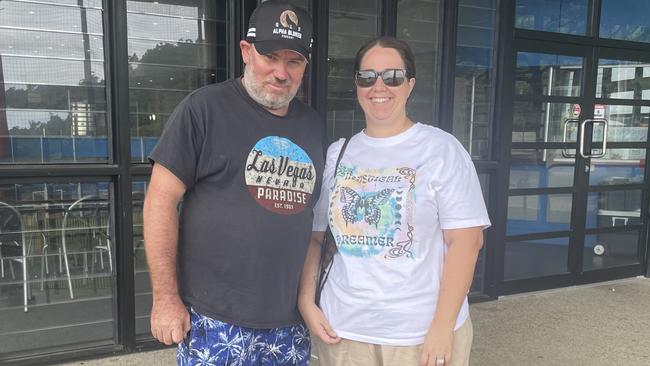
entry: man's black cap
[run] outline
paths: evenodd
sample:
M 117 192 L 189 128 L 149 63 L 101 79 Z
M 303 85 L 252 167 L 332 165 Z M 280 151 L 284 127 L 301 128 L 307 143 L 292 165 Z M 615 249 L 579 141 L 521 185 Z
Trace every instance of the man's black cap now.
M 259 53 L 266 54 L 281 50 L 291 50 L 299 53 L 308 59 L 311 50 L 312 40 L 312 20 L 308 13 L 304 10 L 282 1 L 278 1 L 270 0 L 263 3 L 256 8 L 250 18 L 249 23 L 249 27 L 246 38 L 248 42 L 254 43 L 255 47 Z

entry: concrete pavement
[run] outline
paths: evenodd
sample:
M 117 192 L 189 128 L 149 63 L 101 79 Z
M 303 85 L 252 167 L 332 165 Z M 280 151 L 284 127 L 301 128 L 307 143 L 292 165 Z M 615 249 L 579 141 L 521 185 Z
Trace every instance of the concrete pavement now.
M 504 297 L 499 300 L 471 305 L 470 309 L 474 327 L 475 336 L 473 345 L 471 366 L 646 366 L 650 365 L 650 279 L 637 278 L 613 282 Z M 107 366 L 127 365 L 160 366 L 175 364 L 175 353 L 173 349 L 162 350 L 66 364 L 66 365 Z

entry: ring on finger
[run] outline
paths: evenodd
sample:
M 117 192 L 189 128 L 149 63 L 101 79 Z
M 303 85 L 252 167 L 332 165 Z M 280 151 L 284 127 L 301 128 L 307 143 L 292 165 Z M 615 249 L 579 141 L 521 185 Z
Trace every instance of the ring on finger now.
M 442 357 L 438 357 L 437 355 L 436 360 L 436 365 L 443 365 L 445 364 L 445 360 L 444 356 Z

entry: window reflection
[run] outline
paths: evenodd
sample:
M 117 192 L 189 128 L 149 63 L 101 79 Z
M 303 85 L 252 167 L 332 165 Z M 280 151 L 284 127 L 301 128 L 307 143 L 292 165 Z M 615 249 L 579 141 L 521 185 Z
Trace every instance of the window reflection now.
M 580 35 L 585 35 L 586 31 L 588 4 L 588 0 L 517 0 L 516 3 L 515 27 L 520 28 L 541 31 Z
M 17 163 L 92 162 L 107 162 L 108 158 L 105 80 L 104 76 L 102 6 L 101 1 L 85 1 L 81 7 L 77 1 L 50 1 L 46 3 L 37 3 L 18 1 L 3 1 L 0 16 L 0 99 L 0 163 L 9 164 Z
M 494 56 L 495 52 L 494 47 L 496 16 L 496 1 L 461 0 L 459 4 L 458 33 L 456 48 L 456 68 L 454 98 L 453 133 L 466 148 L 472 157 L 478 159 L 489 159 L 490 141 L 491 109 L 492 103 Z
M 642 42 L 650 42 L 650 19 L 647 17 L 650 12 L 650 3 L 646 1 L 630 0 L 601 0 L 600 37 Z
M 146 338 L 150 337 L 150 314 L 152 303 L 152 292 L 149 274 L 146 259 L 144 247 L 143 220 L 143 209 L 144 199 L 148 184 L 148 180 L 141 178 L 133 180 L 132 187 L 133 232 L 133 241 L 135 293 L 136 334 Z
M 113 299 L 115 280 L 115 243 L 113 239 L 112 210 L 110 205 L 112 188 L 110 182 L 49 182 L 0 184 L 0 310 L 2 352 L 32 351 L 51 347 L 97 341 L 113 341 L 115 320 L 114 316 Z
M 4 27 L 17 28 L 24 28 L 36 30 L 52 31 L 52 30 L 76 33 L 86 33 L 98 35 L 103 35 L 102 6 L 96 2 L 92 5 L 85 2 L 79 3 L 79 1 L 63 2 L 59 5 L 52 1 L 40 3 L 22 1 L 6 0 L 1 2 L 3 10 L 0 13 L 0 22 Z M 69 6 L 60 6 L 64 4 Z
M 378 18 L 380 2 L 376 0 L 365 0 L 361 1 L 330 1 L 328 55 L 328 76 L 327 133 L 330 141 L 342 137 L 349 137 L 364 128 L 365 122 L 364 114 L 357 102 L 355 88 L 353 83 L 354 63 L 354 58 L 358 49 L 366 42 L 378 35 Z
M 78 34 L 56 33 L 51 33 L 47 31 L 26 29 L 6 29 L 0 28 L 0 52 L 6 55 L 25 55 L 45 57 L 49 57 L 68 58 L 72 57 L 83 58 L 85 53 L 88 52 L 88 59 L 95 61 L 103 61 L 103 35 L 89 35 L 81 40 Z
M 597 185 L 628 184 L 639 184 L 643 182 L 645 171 L 645 167 L 646 149 L 629 148 L 619 149 L 608 148 L 604 157 L 597 159 L 590 159 L 589 185 L 593 186 Z M 640 195 L 639 200 L 637 204 L 642 203 Z
M 409 99 L 407 107 L 407 113 L 412 120 L 430 124 L 438 124 L 434 119 L 434 107 L 437 107 L 437 95 L 439 79 L 440 39 L 440 24 L 441 2 L 437 0 L 422 1 L 408 0 L 398 3 L 397 24 L 397 37 L 408 42 L 415 54 L 416 70 L 416 85 Z
M 583 60 L 581 57 L 525 52 L 517 52 L 517 63 L 515 93 L 518 95 L 534 95 L 577 96 L 581 95 L 581 80 Z
M 226 63 L 226 38 L 227 28 L 225 0 L 217 1 L 188 0 L 176 3 L 164 3 L 156 1 L 127 1 L 129 66 L 129 94 L 132 162 L 146 162 L 146 158 L 155 145 L 169 116 L 178 103 L 192 91 L 205 85 L 225 80 L 227 76 Z M 144 252 L 142 206 L 147 187 L 147 178 L 134 179 L 132 187 L 133 219 L 133 238 L 135 279 L 136 335 L 140 338 L 150 338 L 151 287 Z
M 567 151 L 560 149 L 514 149 L 511 154 L 511 165 L 509 179 L 509 188 L 513 189 L 534 188 L 563 187 L 569 187 L 573 186 L 574 174 L 574 159 L 565 157 Z
M 650 100 L 650 63 L 644 63 L 639 61 L 635 61 L 608 59 L 600 59 L 599 63 L 596 92 L 598 97 L 617 99 Z
M 128 21 L 129 78 L 132 161 L 146 162 L 146 157 L 153 147 L 174 107 L 190 92 L 202 86 L 224 80 L 227 76 L 225 67 L 226 61 L 226 0 L 209 2 L 201 1 L 188 1 L 181 4 L 163 4 L 156 1 L 127 1 Z
M 574 113 L 574 104 L 564 103 L 554 103 L 518 102 L 514 103 L 513 119 L 512 142 L 564 142 L 576 142 L 577 130 L 577 124 L 566 122 L 577 117 Z M 563 132 L 566 124 L 566 138 Z
M 643 142 L 647 141 L 648 131 L 648 125 L 650 121 L 650 106 L 628 105 L 618 105 L 596 104 L 594 110 L 594 117 L 607 120 L 607 142 Z M 603 125 L 598 125 L 594 127 L 594 133 L 593 141 L 603 141 Z M 607 150 L 606 157 L 609 156 L 611 148 Z M 627 149 L 631 152 L 639 149 Z M 638 155 L 637 151 L 634 155 Z
M 546 194 L 542 195 L 533 195 L 511 196 L 508 199 L 508 210 L 507 233 L 508 236 L 545 232 L 560 231 L 569 230 L 572 203 L 571 194 Z

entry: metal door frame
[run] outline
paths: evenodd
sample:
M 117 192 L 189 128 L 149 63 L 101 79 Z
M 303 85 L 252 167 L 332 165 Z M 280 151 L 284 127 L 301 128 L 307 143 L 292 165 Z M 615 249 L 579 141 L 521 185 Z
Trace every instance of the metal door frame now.
M 586 200 L 588 195 L 588 176 L 584 172 L 586 159 L 577 159 L 575 171 L 580 173 L 574 176 L 574 192 L 578 189 L 585 191 L 578 199 L 574 195 L 571 218 L 572 223 L 580 222 L 579 228 L 571 228 L 569 251 L 569 273 L 519 280 L 504 281 L 507 208 L 509 193 L 510 154 L 512 147 L 513 108 L 515 99 L 514 92 L 517 52 L 523 50 L 535 52 L 574 55 L 584 57 L 582 91 L 581 96 L 571 100 L 579 100 L 583 111 L 580 118 L 593 117 L 594 104 L 641 104 L 646 105 L 650 102 L 597 98 L 595 91 L 599 57 L 625 60 L 642 60 L 650 62 L 650 52 L 640 51 L 646 44 L 636 42 L 600 39 L 596 36 L 577 36 L 519 29 L 514 29 L 515 0 L 501 0 L 499 50 L 497 87 L 500 91 L 497 103 L 497 120 L 501 121 L 498 135 L 500 167 L 497 180 L 498 204 L 495 211 L 498 217 L 494 220 L 497 231 L 494 254 L 489 263 L 492 272 L 489 295 L 493 296 L 596 282 L 650 273 L 650 252 L 647 247 L 650 234 L 649 215 L 650 194 L 644 189 L 641 206 L 641 218 L 643 226 L 640 236 L 638 257 L 641 263 L 622 267 L 608 268 L 584 272 L 582 268 L 582 257 L 585 233 Z M 588 34 L 596 34 L 592 29 L 599 29 L 600 1 L 594 0 L 589 5 Z M 648 164 L 650 138 L 645 142 L 646 154 L 644 184 L 649 181 Z M 541 189 L 540 193 L 557 192 L 554 188 Z M 616 143 L 612 148 L 621 147 L 622 143 Z

